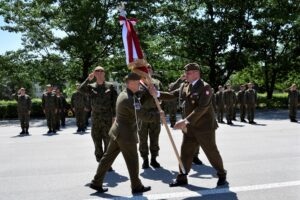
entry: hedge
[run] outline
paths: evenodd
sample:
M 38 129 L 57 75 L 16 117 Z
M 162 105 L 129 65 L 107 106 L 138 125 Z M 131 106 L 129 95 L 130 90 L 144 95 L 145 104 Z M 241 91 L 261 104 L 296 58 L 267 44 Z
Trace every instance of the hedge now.
M 267 100 L 266 95 L 265 93 L 261 94 L 258 94 L 258 109 L 267 109 L 265 108 L 272 109 L 286 109 L 288 106 L 287 93 L 276 93 L 274 94 L 272 99 L 271 100 Z M 2 101 L 4 100 L 0 101 L 0 119 L 9 119 L 16 118 L 18 117 L 17 112 L 17 105 L 16 101 Z M 45 116 L 42 110 L 41 101 L 41 99 L 33 99 L 32 102 L 32 108 L 31 117 L 34 118 L 38 118 L 43 117 Z M 71 106 L 68 106 L 68 110 L 69 108 Z
M 11 119 L 18 118 L 17 107 L 17 102 L 13 100 L 14 101 L 6 101 L 2 100 L 1 102 L 0 100 L 0 120 L 3 119 Z M 41 99 L 32 99 L 32 103 L 31 118 L 38 118 L 45 117 L 45 116 L 42 109 L 41 102 L 42 104 Z M 67 108 L 68 110 L 70 107 L 70 105 L 68 105 Z

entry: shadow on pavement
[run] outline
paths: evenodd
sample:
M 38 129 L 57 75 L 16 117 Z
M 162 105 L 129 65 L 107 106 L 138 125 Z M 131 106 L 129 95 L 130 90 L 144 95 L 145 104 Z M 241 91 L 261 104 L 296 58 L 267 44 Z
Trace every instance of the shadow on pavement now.
M 112 172 L 107 172 L 104 180 L 104 183 L 106 183 L 105 187 L 114 187 L 118 185 L 118 183 L 124 182 L 130 179 L 127 178 L 129 177 L 123 176 L 114 171 L 110 171 Z
M 200 165 L 194 165 L 193 163 L 192 168 L 196 173 L 191 174 L 191 171 L 189 174 L 190 177 L 192 177 L 206 179 L 210 179 L 213 177 L 214 177 L 218 177 L 216 175 L 216 171 L 213 167 L 205 165 L 206 164 Z M 204 175 L 211 175 L 212 177 L 207 177 L 203 176 Z
M 153 180 L 160 180 L 164 183 L 170 184 L 169 183 L 173 181 L 172 180 L 176 178 L 177 172 L 167 170 L 162 167 L 154 169 L 150 167 L 151 168 L 146 169 L 140 174 L 143 178 Z

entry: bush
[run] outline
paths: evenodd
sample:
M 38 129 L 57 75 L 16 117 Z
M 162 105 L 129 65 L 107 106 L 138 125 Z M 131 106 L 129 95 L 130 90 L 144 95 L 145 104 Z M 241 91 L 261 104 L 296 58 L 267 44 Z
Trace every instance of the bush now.
M 17 107 L 17 102 L 13 100 L 14 101 L 6 101 L 2 100 L 1 102 L 0 100 L 0 120 L 3 119 L 11 119 L 18 118 Z M 45 117 L 45 116 L 42 109 L 42 103 L 41 99 L 32 99 L 32 105 L 31 114 L 31 118 L 38 118 Z M 71 108 L 69 107 L 71 106 L 67 105 L 67 109 Z M 66 117 L 68 117 L 67 113 L 66 112 Z
M 259 93 L 258 96 L 258 108 L 267 109 L 286 109 L 288 106 L 288 94 L 286 93 L 274 93 L 272 99 L 270 99 L 270 100 L 266 98 L 266 93 Z

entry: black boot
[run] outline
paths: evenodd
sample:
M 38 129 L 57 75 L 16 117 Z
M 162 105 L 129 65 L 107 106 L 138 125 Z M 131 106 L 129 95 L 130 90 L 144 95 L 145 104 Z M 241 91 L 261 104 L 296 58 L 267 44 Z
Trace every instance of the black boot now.
M 25 134 L 28 135 L 29 135 L 28 128 L 25 129 Z
M 194 164 L 198 165 L 202 165 L 203 164 L 202 161 L 197 157 L 199 156 L 194 156 L 193 161 Z
M 147 157 L 146 159 L 144 159 L 142 166 L 143 169 L 146 169 L 150 167 L 149 165 L 149 161 Z
M 25 130 L 23 128 L 21 132 L 20 131 L 20 135 L 21 135 L 25 134 Z
M 155 168 L 160 168 L 160 164 L 156 161 L 156 157 L 152 157 L 151 160 L 150 165 L 154 167 Z

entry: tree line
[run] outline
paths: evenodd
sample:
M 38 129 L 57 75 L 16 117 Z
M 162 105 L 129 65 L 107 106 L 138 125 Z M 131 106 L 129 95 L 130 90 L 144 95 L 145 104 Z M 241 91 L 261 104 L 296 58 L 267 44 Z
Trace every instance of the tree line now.
M 230 0 L 181 0 L 175 1 L 167 0 L 127 1 L 126 7 L 127 17 L 134 17 L 139 19 L 136 28 L 146 58 L 154 68 L 157 76 L 165 83 L 175 80 L 182 71 L 183 65 L 189 62 L 196 62 L 200 64 L 202 69 L 204 78 L 215 88 L 229 81 L 233 84 L 239 84 L 251 81 L 268 94 L 266 98 L 271 99 L 275 89 L 284 89 L 294 82 L 300 84 L 299 76 L 300 72 L 300 5 L 299 0 L 246 0 L 242 1 Z M 0 55 L 0 89 L 3 99 L 3 91 L 15 90 L 21 85 L 30 88 L 33 82 L 43 85 L 47 83 L 63 86 L 84 80 L 92 69 L 97 65 L 101 65 L 106 68 L 113 79 L 121 81 L 124 75 L 128 73 L 121 36 L 121 28 L 118 21 L 118 8 L 121 1 L 67 0 L 20 0 L 16 1 L 4 0 L 0 2 L 0 14 L 6 23 L 0 29 L 22 34 L 22 44 L 23 48 Z

